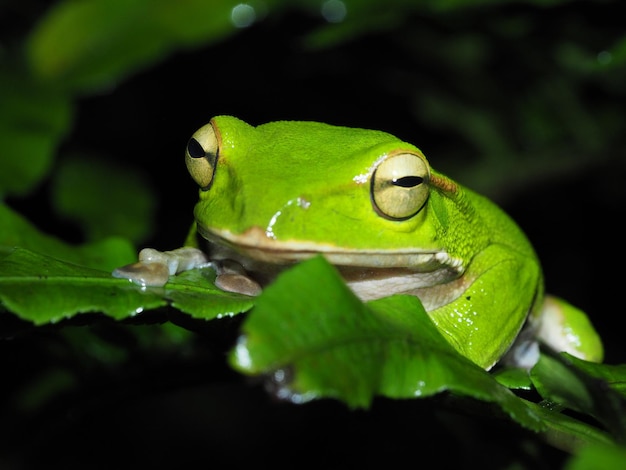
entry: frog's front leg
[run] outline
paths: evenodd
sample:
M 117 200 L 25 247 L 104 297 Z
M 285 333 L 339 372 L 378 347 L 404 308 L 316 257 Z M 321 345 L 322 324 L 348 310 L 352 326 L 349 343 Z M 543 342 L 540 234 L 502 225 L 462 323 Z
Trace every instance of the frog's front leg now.
M 537 293 L 541 286 L 541 274 L 538 264 L 501 245 L 490 245 L 474 257 L 463 276 L 457 282 L 464 283 L 464 290 L 449 302 L 428 312 L 432 319 L 444 336 L 459 352 L 480 366 L 488 370 L 509 350 L 520 333 L 534 305 Z
M 194 247 L 183 247 L 170 251 L 163 252 L 150 248 L 146 248 L 140 251 L 138 262 L 115 269 L 112 274 L 114 277 L 127 279 L 141 286 L 164 286 L 171 276 L 192 269 L 211 266 L 217 273 L 215 283 L 216 287 L 229 292 L 234 292 L 252 296 L 258 295 L 261 291 L 260 285 L 255 281 L 246 275 L 245 271 L 241 265 L 231 260 L 210 260 L 202 250 Z

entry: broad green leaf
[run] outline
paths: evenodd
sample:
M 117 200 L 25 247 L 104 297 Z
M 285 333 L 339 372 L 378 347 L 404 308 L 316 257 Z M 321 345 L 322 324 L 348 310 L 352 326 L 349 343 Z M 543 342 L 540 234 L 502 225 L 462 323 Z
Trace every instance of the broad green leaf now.
M 18 248 L 0 261 L 0 301 L 4 307 L 21 318 L 37 325 L 56 322 L 86 312 L 102 312 L 118 320 L 133 316 L 146 310 L 164 306 L 168 302 L 154 289 L 139 290 L 127 281 L 113 278 L 110 273 L 68 263 Z
M 163 288 L 143 288 L 122 279 L 113 278 L 110 272 L 75 265 L 22 249 L 17 248 L 0 260 L 0 303 L 9 311 L 21 318 L 37 325 L 56 322 L 85 312 L 99 312 L 118 320 L 134 316 L 143 312 L 173 303 L 182 311 L 192 312 L 195 318 L 211 319 L 224 315 L 232 315 L 250 308 L 253 300 L 249 297 L 227 293 L 217 290 L 210 281 L 212 270 L 206 269 L 187 272 L 175 278 Z
M 570 355 L 565 355 L 569 361 L 577 368 L 583 371 L 590 376 L 600 379 L 607 383 L 610 387 L 621 395 L 626 400 L 626 364 L 613 365 L 609 364 L 602 364 L 594 363 L 582 360 Z
M 136 244 L 142 242 L 152 232 L 155 207 L 155 198 L 142 174 L 108 159 L 99 158 L 93 155 L 74 155 L 66 159 L 62 159 L 53 179 L 52 194 L 53 203 L 58 213 L 78 223 L 83 228 L 86 240 L 97 240 L 109 235 L 124 236 Z
M 231 0 L 183 0 L 174 2 L 167 0 L 100 0 L 80 1 L 66 0 L 55 4 L 34 30 L 27 42 L 27 53 L 33 69 L 38 76 L 76 91 L 95 89 L 117 82 L 128 75 L 162 59 L 178 48 L 218 39 L 236 30 L 231 20 L 231 10 L 239 3 Z
M 564 451 L 572 453 L 578 451 L 585 446 L 593 444 L 611 445 L 614 442 L 608 434 L 585 422 L 581 421 L 562 413 L 556 412 L 543 406 L 531 402 L 527 402 L 528 406 L 533 409 L 534 413 L 542 419 L 542 424 L 546 427 L 541 433 L 542 438 L 551 445 Z
M 486 372 L 458 354 L 437 330 L 417 298 L 410 296 L 394 296 L 363 305 L 347 288 L 336 271 L 323 258 L 319 257 L 300 264 L 282 275 L 260 295 L 243 326 L 243 335 L 230 356 L 231 364 L 245 374 L 270 376 L 277 388 L 277 395 L 298 402 L 320 397 L 332 397 L 342 400 L 352 407 L 368 407 L 375 395 L 393 398 L 408 398 L 429 396 L 446 390 L 462 395 L 497 404 L 522 425 L 535 430 L 542 429 L 539 420 L 525 404 Z
M 24 195 L 42 180 L 50 170 L 56 149 L 61 139 L 67 133 L 73 113 L 72 104 L 68 97 L 61 93 L 43 87 L 27 77 L 15 71 L 11 72 L 0 66 L 0 139 L 2 150 L 2 158 L 0 158 L 0 197 L 7 195 Z
M 530 390 L 532 387 L 532 383 L 527 370 L 520 368 L 510 367 L 506 367 L 495 371 L 492 374 L 499 383 L 510 389 L 525 390 Z
M 574 456 L 569 460 L 564 468 L 567 470 L 587 470 L 610 469 L 618 470 L 624 468 L 626 460 L 626 448 L 608 444 L 594 444 L 583 448 Z
M 172 302 L 172 306 L 194 318 L 207 320 L 235 315 L 249 310 L 256 300 L 252 297 L 223 291 L 214 286 L 215 273 L 212 269 L 204 268 L 191 270 L 172 277 L 166 286 L 166 297 Z
M 531 377 L 536 388 L 543 398 L 561 404 L 578 411 L 582 412 L 591 410 L 593 407 L 593 398 L 585 384 L 578 377 L 574 371 L 555 359 L 542 354 L 538 362 L 531 371 Z
M 537 390 L 545 400 L 557 403 L 569 408 L 593 417 L 605 426 L 616 439 L 626 442 L 626 417 L 623 412 L 626 408 L 626 400 L 614 390 L 610 388 L 605 380 L 588 374 L 581 368 L 576 368 L 576 363 L 581 364 L 585 362 L 577 359 L 575 363 L 570 360 L 572 356 L 562 353 L 554 356 L 542 354 L 538 363 L 531 371 L 531 378 Z M 602 365 L 592 365 L 595 370 L 602 370 Z M 609 371 L 608 375 L 616 371 Z
M 96 242 L 79 246 L 70 245 L 56 238 L 41 232 L 28 221 L 5 205 L 0 203 L 0 226 L 2 230 L 0 234 L 0 257 L 4 253 L 11 251 L 14 247 L 20 247 L 83 266 L 110 271 L 115 268 L 136 261 L 135 249 L 130 242 L 124 239 L 112 237 Z

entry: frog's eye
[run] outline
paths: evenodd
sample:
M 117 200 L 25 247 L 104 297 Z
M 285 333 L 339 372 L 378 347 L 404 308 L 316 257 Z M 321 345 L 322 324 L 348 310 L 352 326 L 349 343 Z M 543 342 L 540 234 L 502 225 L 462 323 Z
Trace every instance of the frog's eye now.
M 207 124 L 196 131 L 188 141 L 185 154 L 185 160 L 188 171 L 196 183 L 204 190 L 210 187 L 215 171 L 217 160 L 219 147 L 217 134 L 212 124 Z
M 411 217 L 420 211 L 428 198 L 429 190 L 429 169 L 425 160 L 418 155 L 411 153 L 398 153 L 387 158 L 380 163 L 374 172 L 371 181 L 371 197 L 376 211 L 384 217 L 394 220 L 403 220 Z

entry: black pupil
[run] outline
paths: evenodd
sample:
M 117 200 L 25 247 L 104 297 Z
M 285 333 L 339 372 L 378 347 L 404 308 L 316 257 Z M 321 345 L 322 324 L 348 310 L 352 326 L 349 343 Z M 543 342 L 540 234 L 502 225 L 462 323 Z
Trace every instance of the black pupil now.
M 393 181 L 393 184 L 400 187 L 409 188 L 417 186 L 423 182 L 423 178 L 416 176 L 404 176 L 406 177 L 399 178 Z
M 194 138 L 192 137 L 189 141 L 187 145 L 187 150 L 189 154 L 192 158 L 201 158 L 205 157 L 205 152 L 203 148 L 199 142 Z

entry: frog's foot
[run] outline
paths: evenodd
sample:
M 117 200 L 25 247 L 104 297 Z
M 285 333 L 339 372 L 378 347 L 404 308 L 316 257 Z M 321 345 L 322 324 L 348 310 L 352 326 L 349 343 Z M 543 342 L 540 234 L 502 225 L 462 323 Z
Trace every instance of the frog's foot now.
M 581 359 L 594 362 L 601 362 L 603 358 L 603 348 L 601 340 L 585 313 L 561 299 L 553 296 L 546 296 L 541 312 L 539 328 L 537 334 L 538 338 L 556 351 L 563 351 Z
M 162 252 L 149 248 L 141 250 L 138 262 L 115 269 L 112 273 L 113 277 L 128 279 L 134 283 L 143 286 L 164 286 L 167 282 L 170 276 L 188 270 L 209 265 L 209 261 L 204 252 L 196 248 L 190 247 L 183 247 L 175 250 Z
M 215 282 L 216 287 L 224 291 L 238 293 L 250 296 L 255 296 L 260 294 L 262 290 L 261 286 L 254 280 L 247 275 L 245 269 L 240 264 L 233 260 L 225 259 L 218 261 L 213 261 L 213 265 L 216 271 L 217 275 Z

